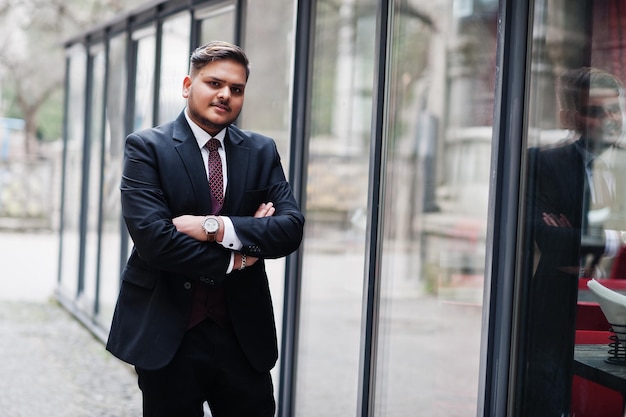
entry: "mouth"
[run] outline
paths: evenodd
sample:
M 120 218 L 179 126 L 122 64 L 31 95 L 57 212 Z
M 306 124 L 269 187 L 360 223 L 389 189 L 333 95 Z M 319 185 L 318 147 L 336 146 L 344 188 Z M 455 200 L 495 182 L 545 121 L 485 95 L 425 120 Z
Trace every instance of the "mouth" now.
M 229 106 L 223 103 L 221 103 L 217 102 L 219 103 L 214 103 L 213 102 L 212 107 L 215 107 L 220 110 L 224 112 L 230 112 L 230 110 L 231 110 Z

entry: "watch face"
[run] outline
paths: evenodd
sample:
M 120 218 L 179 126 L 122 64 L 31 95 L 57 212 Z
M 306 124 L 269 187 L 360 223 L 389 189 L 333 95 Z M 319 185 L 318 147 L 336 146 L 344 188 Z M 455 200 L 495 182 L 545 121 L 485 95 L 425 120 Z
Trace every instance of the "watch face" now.
M 218 221 L 214 218 L 209 218 L 204 221 L 204 228 L 207 233 L 215 233 L 219 230 L 219 225 Z

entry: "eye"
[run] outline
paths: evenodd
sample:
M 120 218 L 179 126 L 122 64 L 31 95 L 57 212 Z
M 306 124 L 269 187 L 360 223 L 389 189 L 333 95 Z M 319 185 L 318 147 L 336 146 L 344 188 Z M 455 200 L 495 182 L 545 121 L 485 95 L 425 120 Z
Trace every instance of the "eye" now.
M 231 90 L 233 94 L 242 94 L 243 92 L 243 88 L 239 87 L 232 87 Z

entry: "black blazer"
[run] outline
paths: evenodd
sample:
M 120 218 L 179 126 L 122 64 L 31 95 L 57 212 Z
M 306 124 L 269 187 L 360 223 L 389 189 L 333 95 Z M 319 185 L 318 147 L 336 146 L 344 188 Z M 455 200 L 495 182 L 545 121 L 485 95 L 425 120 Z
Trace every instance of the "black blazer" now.
M 527 270 L 532 274 L 533 252 L 532 245 L 536 244 L 541 254 L 534 275 L 522 283 L 528 290 L 528 315 L 525 323 L 527 334 L 520 350 L 525 357 L 525 387 L 523 403 L 523 416 L 553 416 L 569 413 L 572 370 L 572 357 L 575 338 L 575 320 L 578 286 L 578 267 L 581 255 L 581 228 L 584 214 L 583 205 L 586 173 L 583 158 L 577 143 L 568 143 L 545 149 L 531 148 L 529 154 L 527 209 L 526 216 L 530 223 L 528 230 L 532 235 L 523 254 L 528 260 Z M 572 227 L 558 227 L 546 225 L 542 217 L 543 213 L 565 216 Z
M 170 219 L 184 214 L 205 215 L 211 212 L 209 186 L 200 150 L 183 113 L 175 121 L 129 135 L 126 140 L 121 192 L 122 214 L 135 245 L 122 274 L 120 291 L 106 348 L 120 359 L 144 369 L 158 369 L 169 363 L 176 351 L 188 325 L 191 309 L 192 288 L 200 283 L 199 278 L 208 278 L 224 284 L 226 300 L 235 333 L 251 364 L 260 372 L 273 368 L 277 358 L 276 331 L 268 283 L 264 263 L 261 259 L 251 267 L 226 275 L 231 252 L 216 243 L 201 242 L 177 231 Z M 304 219 L 285 177 L 275 143 L 271 138 L 229 126 L 225 140 L 228 175 L 228 181 L 222 215 L 229 216 L 243 245 L 242 252 L 258 258 L 275 258 L 283 257 L 296 250 L 302 240 Z M 253 214 L 260 203 L 272 201 L 277 211 L 272 217 L 254 218 Z
M 573 142 L 541 150 L 535 148 L 531 149 L 531 166 L 534 165 L 536 176 L 530 187 L 536 186 L 536 196 L 533 202 L 535 207 L 532 212 L 535 229 L 535 239 L 542 254 L 541 261 L 541 268 L 557 269 L 563 267 L 574 267 L 579 264 L 580 256 L 581 231 L 583 220 L 584 194 L 586 173 L 581 149 L 582 145 Z M 549 226 L 544 223 L 542 216 L 543 212 L 566 216 L 572 227 L 568 228 L 561 228 Z

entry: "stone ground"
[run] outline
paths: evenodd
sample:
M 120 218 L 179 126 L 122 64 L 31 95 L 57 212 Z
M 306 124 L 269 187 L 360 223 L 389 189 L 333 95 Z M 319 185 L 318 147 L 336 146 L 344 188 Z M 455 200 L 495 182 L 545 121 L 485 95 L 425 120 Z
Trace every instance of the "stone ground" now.
M 111 356 L 97 339 L 54 300 L 58 262 L 58 236 L 53 233 L 9 233 L 0 230 L 0 417 L 141 417 L 141 397 L 133 369 Z M 443 302 L 437 298 L 421 296 L 398 284 L 390 303 L 384 303 L 381 333 L 381 363 L 378 388 L 379 414 L 393 416 L 470 417 L 476 415 L 481 309 L 477 306 Z M 313 279 L 307 276 L 302 314 L 300 365 L 298 371 L 299 398 L 296 405 L 298 417 L 336 417 L 353 416 L 356 412 L 362 305 L 361 286 L 358 275 L 346 272 L 362 268 L 360 256 L 331 256 L 320 254 L 308 261 L 312 265 L 325 265 L 328 272 Z
M 55 234 L 13 234 L 2 231 L 0 238 L 0 417 L 141 417 L 141 398 L 133 369 L 110 355 L 99 341 L 53 299 L 58 251 L 50 251 L 57 238 Z
M 55 302 L 0 301 L 0 357 L 2 361 L 0 383 L 0 415 L 8 417 L 34 417 L 44 415 L 50 417 L 120 417 L 141 416 L 141 400 L 133 369 L 117 360 L 105 351 L 102 344 Z

